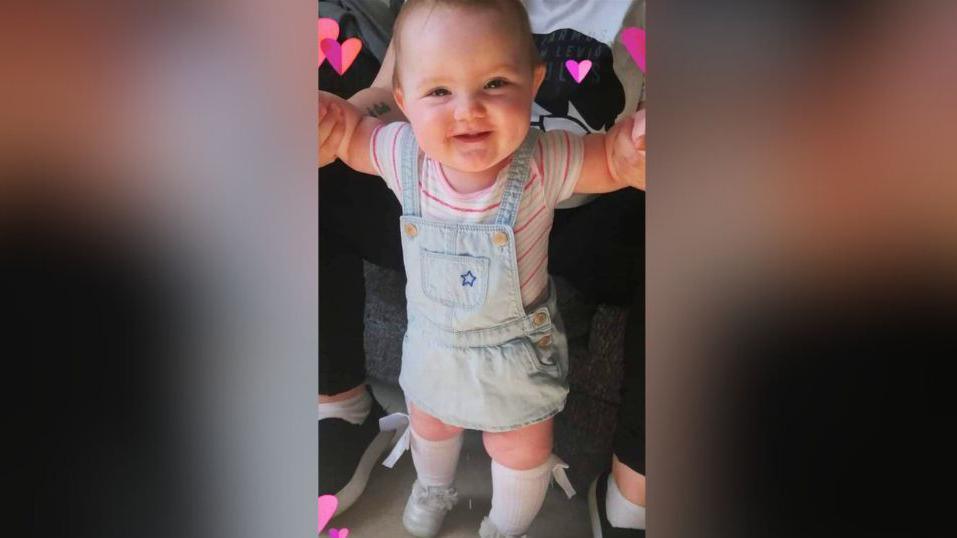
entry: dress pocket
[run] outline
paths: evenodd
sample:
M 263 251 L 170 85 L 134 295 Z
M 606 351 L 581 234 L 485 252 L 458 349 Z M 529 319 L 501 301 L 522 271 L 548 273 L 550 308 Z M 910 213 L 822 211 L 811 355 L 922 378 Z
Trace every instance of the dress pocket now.
M 550 331 L 528 336 L 524 339 L 525 345 L 523 346 L 527 360 L 532 373 L 542 373 L 553 377 L 557 377 L 561 375 L 561 363 L 559 350 L 553 341 L 553 336 Z
M 421 284 L 424 295 L 434 301 L 446 306 L 470 309 L 478 307 L 485 303 L 488 284 L 490 260 L 486 258 L 461 255 L 452 255 L 428 251 L 423 249 L 421 253 Z

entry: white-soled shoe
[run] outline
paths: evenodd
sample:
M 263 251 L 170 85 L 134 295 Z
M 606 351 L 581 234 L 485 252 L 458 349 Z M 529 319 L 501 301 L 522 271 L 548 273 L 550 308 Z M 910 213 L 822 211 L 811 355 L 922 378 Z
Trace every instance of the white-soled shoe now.
M 458 494 L 453 487 L 426 487 L 415 481 L 403 514 L 403 525 L 409 533 L 418 538 L 429 538 L 437 536 L 447 513 L 453 508 L 457 501 Z
M 482 522 L 479 531 L 479 538 L 527 538 L 527 535 L 520 536 L 502 534 L 489 519 L 488 517 L 485 517 Z

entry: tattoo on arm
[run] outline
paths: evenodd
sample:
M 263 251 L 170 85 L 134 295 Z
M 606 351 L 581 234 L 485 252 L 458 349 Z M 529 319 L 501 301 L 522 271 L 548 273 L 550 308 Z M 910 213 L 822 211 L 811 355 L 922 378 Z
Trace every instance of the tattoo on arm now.
M 374 117 L 378 117 L 383 115 L 391 111 L 391 108 L 387 104 L 383 102 L 374 105 L 370 108 L 367 109 L 368 115 Z

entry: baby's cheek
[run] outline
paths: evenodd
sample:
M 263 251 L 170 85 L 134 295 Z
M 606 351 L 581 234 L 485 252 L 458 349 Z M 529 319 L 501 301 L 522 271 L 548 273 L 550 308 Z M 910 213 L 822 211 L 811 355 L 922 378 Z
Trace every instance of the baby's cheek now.
M 502 111 L 506 114 L 505 122 L 510 126 L 509 132 L 519 132 L 529 125 L 531 118 L 531 102 L 524 100 L 513 100 L 509 104 L 509 106 Z
M 420 138 L 427 136 L 430 132 L 435 130 L 436 118 L 436 114 L 427 109 L 410 110 L 407 117 L 410 122 L 417 137 Z
M 422 130 L 421 134 L 419 137 L 419 142 L 423 149 L 431 149 L 433 152 L 442 148 L 447 142 L 443 129 L 439 127 L 433 122 L 429 122 Z
M 531 114 L 531 109 L 532 105 L 530 101 L 517 99 L 511 101 L 505 106 L 499 109 L 503 116 L 501 121 L 509 126 L 509 131 L 512 132 L 515 130 L 529 125 Z
M 444 134 L 444 130 L 436 127 L 435 123 L 428 122 L 416 133 L 418 142 L 422 150 L 431 157 L 440 161 L 447 150 L 448 142 Z
M 437 111 L 430 110 L 421 114 L 418 119 L 423 133 L 433 137 L 437 136 L 438 133 L 445 133 L 447 129 L 447 121 L 445 115 Z
M 514 106 L 516 110 L 523 111 L 530 116 L 530 111 L 535 100 L 528 98 L 528 95 L 522 95 L 512 100 Z

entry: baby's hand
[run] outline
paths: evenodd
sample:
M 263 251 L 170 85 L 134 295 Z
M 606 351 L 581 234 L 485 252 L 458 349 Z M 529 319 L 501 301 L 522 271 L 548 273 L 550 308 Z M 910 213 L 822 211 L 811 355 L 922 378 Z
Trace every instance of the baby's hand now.
M 612 175 L 617 179 L 625 181 L 631 186 L 641 190 L 646 189 L 646 178 L 645 174 L 646 160 L 646 112 L 643 108 L 630 117 L 621 121 L 613 136 L 610 162 Z
M 318 141 L 317 166 L 321 168 L 335 160 L 345 131 L 344 113 L 338 103 L 339 97 L 320 90 L 318 98 Z

